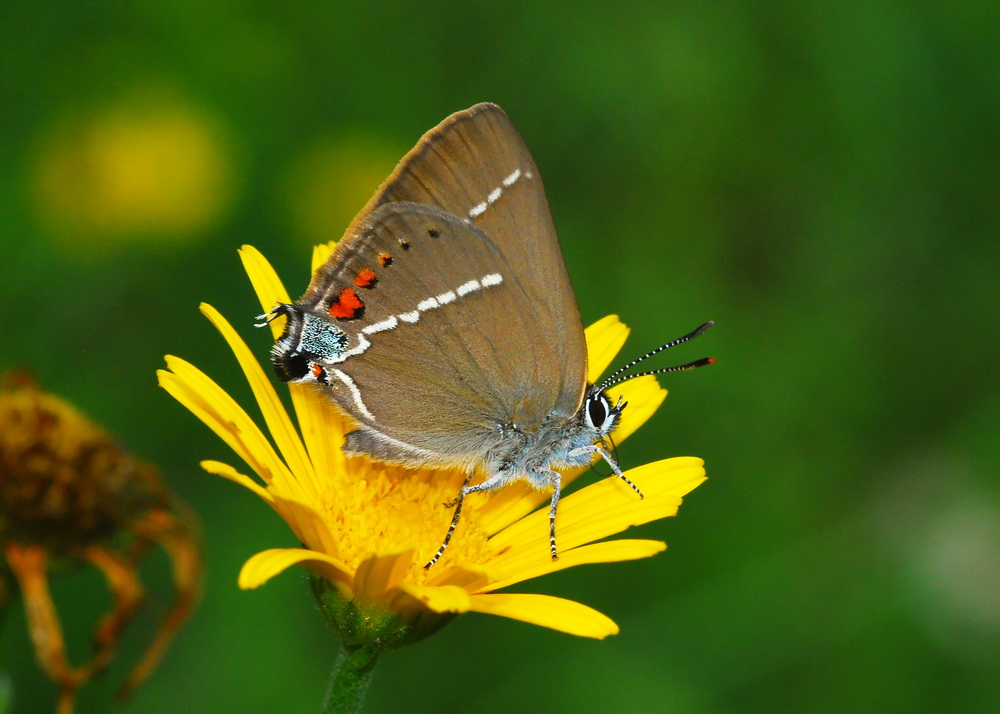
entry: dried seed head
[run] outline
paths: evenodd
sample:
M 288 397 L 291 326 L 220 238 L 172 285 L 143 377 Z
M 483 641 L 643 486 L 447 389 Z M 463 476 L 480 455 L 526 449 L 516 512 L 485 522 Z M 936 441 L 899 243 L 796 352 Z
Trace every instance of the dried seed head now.
M 169 497 L 153 467 L 129 455 L 108 434 L 59 397 L 41 391 L 23 374 L 8 374 L 0 385 L 0 488 L 0 536 L 5 540 L 44 544 L 56 555 L 65 555 L 71 550 L 94 543 L 112 535 L 155 506 L 167 507 Z

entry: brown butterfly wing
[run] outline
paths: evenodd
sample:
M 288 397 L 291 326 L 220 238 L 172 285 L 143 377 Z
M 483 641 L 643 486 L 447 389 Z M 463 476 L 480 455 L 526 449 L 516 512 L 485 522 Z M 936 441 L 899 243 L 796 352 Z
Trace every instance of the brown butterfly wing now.
M 524 296 L 518 312 L 529 313 L 539 323 L 534 338 L 561 357 L 559 366 L 539 376 L 538 388 L 548 395 L 557 381 L 558 396 L 551 409 L 562 416 L 578 412 L 586 385 L 587 359 L 583 327 L 539 173 L 525 143 L 506 115 L 497 105 L 482 103 L 448 117 L 418 141 L 376 193 L 346 233 L 350 237 L 372 211 L 391 202 L 411 202 L 435 206 L 459 218 L 469 220 L 487 236 L 516 274 Z M 520 360 L 527 356 L 503 351 L 503 360 Z M 527 366 L 514 364 L 512 369 L 523 369 Z M 439 269 L 447 270 L 446 260 Z
M 530 430 L 539 426 L 561 399 L 564 364 L 563 345 L 532 301 L 524 282 L 525 268 L 513 264 L 481 229 L 434 206 L 389 202 L 357 222 L 318 274 L 300 304 L 316 314 L 324 314 L 348 334 L 354 354 L 328 366 L 329 386 L 338 404 L 362 424 L 362 430 L 353 434 L 345 448 L 386 460 L 459 465 L 476 463 L 498 442 L 501 428 L 509 422 Z

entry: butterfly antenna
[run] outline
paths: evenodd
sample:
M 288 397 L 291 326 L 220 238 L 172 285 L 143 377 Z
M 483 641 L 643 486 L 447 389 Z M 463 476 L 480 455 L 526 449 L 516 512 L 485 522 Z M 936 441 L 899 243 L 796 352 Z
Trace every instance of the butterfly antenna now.
M 687 342 L 701 335 L 714 325 L 714 321 L 708 321 L 689 333 L 666 343 L 633 360 L 615 371 L 599 385 L 599 389 L 603 390 L 627 380 L 638 377 L 673 372 L 686 371 L 714 363 L 714 358 L 703 358 L 687 364 L 647 371 L 636 374 L 624 375 L 627 371 L 643 361 L 665 350 Z

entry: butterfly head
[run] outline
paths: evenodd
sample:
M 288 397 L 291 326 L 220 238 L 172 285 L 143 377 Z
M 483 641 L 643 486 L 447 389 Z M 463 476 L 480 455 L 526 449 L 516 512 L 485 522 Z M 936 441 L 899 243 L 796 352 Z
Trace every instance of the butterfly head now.
M 555 467 L 578 467 L 590 465 L 592 459 L 592 455 L 598 451 L 594 445 L 605 445 L 607 438 L 619 423 L 622 412 L 627 404 L 620 399 L 614 404 L 605 391 L 596 385 L 588 385 L 583 402 L 571 423 L 552 423 L 552 431 L 541 437 L 540 442 L 549 444 L 545 450 L 545 465 Z
M 582 425 L 592 437 L 592 442 L 601 441 L 614 430 L 620 420 L 621 414 L 627 404 L 619 398 L 617 402 L 613 407 L 607 393 L 597 386 L 591 385 L 587 391 L 581 411 Z
M 622 412 L 627 405 L 620 397 L 613 407 L 607 392 L 611 387 L 633 378 L 679 371 L 685 371 L 713 363 L 715 359 L 705 358 L 690 363 L 633 374 L 628 373 L 631 368 L 663 350 L 686 342 L 703 333 L 712 326 L 713 322 L 707 322 L 692 332 L 665 344 L 628 363 L 615 371 L 601 383 L 588 386 L 583 403 L 578 415 L 578 427 L 573 441 L 587 441 L 592 444 L 602 443 L 605 439 L 618 425 Z M 577 452 L 586 451 L 582 444 L 574 444 Z

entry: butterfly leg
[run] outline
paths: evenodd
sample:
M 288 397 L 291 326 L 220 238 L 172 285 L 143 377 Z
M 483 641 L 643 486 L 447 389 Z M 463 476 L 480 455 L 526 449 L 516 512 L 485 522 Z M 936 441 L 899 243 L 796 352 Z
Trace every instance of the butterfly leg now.
M 624 481 L 640 498 L 644 498 L 642 491 L 627 477 L 623 473 L 614 458 L 603 448 L 597 444 L 576 448 L 568 453 L 569 457 L 574 457 L 589 454 L 597 454 L 601 456 L 605 462 L 610 465 L 617 477 Z
M 464 483 L 457 496 L 452 501 L 445 503 L 445 507 L 455 507 L 455 511 L 451 523 L 444 539 L 441 545 L 433 557 L 424 565 L 424 570 L 428 569 L 438 561 L 447 547 L 458 524 L 465 496 L 467 492 L 469 482 L 474 474 L 471 468 L 467 474 Z
M 549 470 L 546 476 L 546 480 L 552 485 L 553 491 L 551 501 L 549 518 L 550 522 L 550 545 L 551 557 L 553 561 L 558 560 L 555 529 L 557 507 L 561 494 L 561 474 L 554 470 Z
M 448 507 L 455 506 L 455 511 L 447 533 L 440 547 L 433 557 L 424 565 L 424 569 L 428 569 L 440 559 L 448 545 L 458 524 L 465 497 L 471 493 L 496 490 L 508 482 L 508 475 L 504 472 L 496 473 L 483 482 L 474 486 L 468 486 L 474 471 L 470 469 L 461 490 L 454 500 L 444 505 Z
M 460 508 L 461 502 L 464 498 L 465 493 L 474 472 L 470 469 L 467 474 L 459 493 L 454 499 L 444 504 L 445 508 L 450 508 L 458 506 Z

